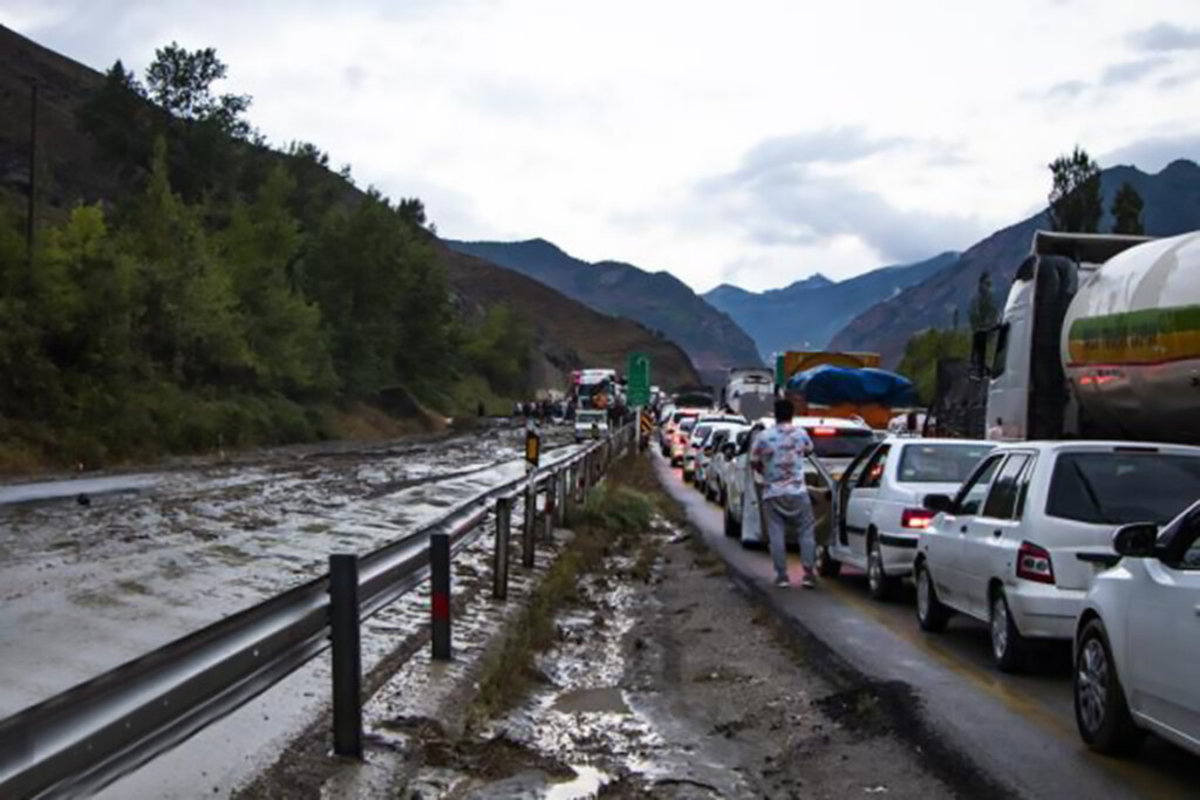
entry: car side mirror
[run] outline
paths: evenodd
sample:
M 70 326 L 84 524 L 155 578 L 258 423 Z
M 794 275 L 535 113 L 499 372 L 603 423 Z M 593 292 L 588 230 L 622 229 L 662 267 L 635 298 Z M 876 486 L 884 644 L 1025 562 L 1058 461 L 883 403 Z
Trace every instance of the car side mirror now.
M 1122 526 L 1115 532 L 1113 539 L 1114 550 L 1123 557 L 1144 558 L 1155 555 L 1158 536 L 1158 527 L 1153 523 L 1135 523 Z
M 953 499 L 947 495 L 941 494 L 929 494 L 924 497 L 922 504 L 925 509 L 935 513 L 948 513 L 952 511 L 953 507 Z

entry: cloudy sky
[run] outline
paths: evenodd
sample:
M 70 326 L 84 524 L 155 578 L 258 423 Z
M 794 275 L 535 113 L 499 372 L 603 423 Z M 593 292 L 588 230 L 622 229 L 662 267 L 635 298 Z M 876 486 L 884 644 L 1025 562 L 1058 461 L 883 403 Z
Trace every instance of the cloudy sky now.
M 419 195 L 443 236 L 468 239 L 546 238 L 585 260 L 616 259 L 672 272 L 702 292 L 724 281 L 756 290 L 780 286 L 819 271 L 836 279 L 966 246 L 1042 206 L 1048 187 L 1047 161 L 1080 142 L 1105 166 L 1125 162 L 1154 172 L 1176 157 L 1200 158 L 1200 11 L 1195 0 L 849 0 L 637 1 L 503 0 L 253 0 L 0 0 L 0 23 L 100 70 L 119 58 L 140 74 L 162 43 L 215 47 L 231 69 L 226 90 L 254 95 L 250 119 L 274 144 L 306 139 L 329 152 L 334 165 L 350 164 L 360 185 L 374 184 L 392 197 Z

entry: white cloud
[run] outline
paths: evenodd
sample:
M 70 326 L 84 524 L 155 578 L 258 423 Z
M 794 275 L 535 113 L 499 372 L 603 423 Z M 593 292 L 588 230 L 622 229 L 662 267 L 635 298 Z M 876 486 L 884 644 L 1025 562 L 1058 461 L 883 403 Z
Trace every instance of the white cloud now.
M 0 0 L 0 22 L 93 67 L 103 69 L 119 57 L 139 72 L 173 38 L 188 47 L 215 46 L 230 68 L 226 90 L 254 95 L 249 119 L 273 141 L 310 140 L 329 152 L 334 164 L 350 163 L 360 185 L 374 184 L 395 197 L 423 194 L 442 234 L 465 239 L 545 237 L 588 260 L 613 258 L 675 273 L 700 290 L 733 276 L 757 288 L 782 285 L 816 271 L 843 277 L 895 258 L 922 257 L 1013 220 L 1047 193 L 1046 163 L 1078 142 L 1097 154 L 1163 134 L 1200 132 L 1200 82 L 1190 79 L 1194 30 L 1171 22 L 1194 19 L 1194 0 L 1092 1 L 1080 25 L 1080 5 L 1028 0 L 989 4 L 919 0 L 848 3 L 784 0 L 565 3 L 560 0 L 289 0 Z M 760 176 L 716 192 L 695 192 L 697 184 L 744 170 Z M 1091 88 L 1108 70 L 1111 79 L 1129 78 L 1111 89 Z M 1160 56 L 1173 60 L 1160 69 L 1128 67 Z M 1120 92 L 1120 103 L 1105 100 L 1105 91 Z

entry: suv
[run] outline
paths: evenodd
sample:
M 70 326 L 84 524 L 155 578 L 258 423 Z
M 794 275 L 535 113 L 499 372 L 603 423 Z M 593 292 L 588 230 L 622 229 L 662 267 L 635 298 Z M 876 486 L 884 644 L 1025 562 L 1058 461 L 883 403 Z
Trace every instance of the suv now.
M 1071 639 L 1091 581 L 1111 562 L 1113 534 L 1118 526 L 1139 522 L 1167 523 L 1200 496 L 1200 448 L 1176 445 L 1078 441 L 1012 443 L 999 446 L 982 460 L 955 496 L 928 495 L 923 504 L 937 515 L 920 535 L 914 566 L 918 620 L 924 631 L 942 631 L 952 613 L 961 613 L 989 623 L 993 660 L 1003 672 L 1019 669 L 1030 639 Z

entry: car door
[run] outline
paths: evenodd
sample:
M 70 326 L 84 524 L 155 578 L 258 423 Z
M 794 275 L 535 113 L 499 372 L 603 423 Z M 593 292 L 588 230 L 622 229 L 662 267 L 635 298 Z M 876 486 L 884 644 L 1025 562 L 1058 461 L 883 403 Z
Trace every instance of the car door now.
M 969 607 L 963 593 L 965 582 L 961 574 L 963 540 L 980 514 L 995 474 L 1005 455 L 997 454 L 984 459 L 963 485 L 953 502 L 951 511 L 940 516 L 927 532 L 921 534 L 921 549 L 927 560 L 929 571 L 939 596 L 943 601 L 966 613 Z
M 1128 599 L 1128 657 L 1131 705 L 1134 711 L 1172 729 L 1192 741 L 1193 745 L 1200 744 L 1200 684 L 1196 676 L 1196 665 L 1200 663 L 1200 524 L 1169 546 L 1164 559 L 1146 558 L 1130 568 L 1137 578 Z
M 875 509 L 875 502 L 879 495 L 891 448 L 891 444 L 880 444 L 867 460 L 847 503 L 845 518 L 849 549 L 853 558 L 866 562 L 866 534 L 871 525 Z
M 1021 539 L 1017 510 L 1022 485 L 1026 482 L 1032 459 L 1031 453 L 1017 452 L 1009 455 L 997 471 L 979 515 L 967 521 L 961 541 L 961 568 L 962 592 L 960 596 L 970 614 L 981 617 L 988 616 L 990 600 L 988 596 L 990 580 L 994 577 L 1007 578 L 1004 565 L 1008 548 L 1016 551 Z
M 865 448 L 850 464 L 837 483 L 836 521 L 837 537 L 837 549 L 848 549 L 847 513 L 850 498 L 853 494 L 856 485 L 867 465 L 868 460 L 875 452 L 875 448 Z

